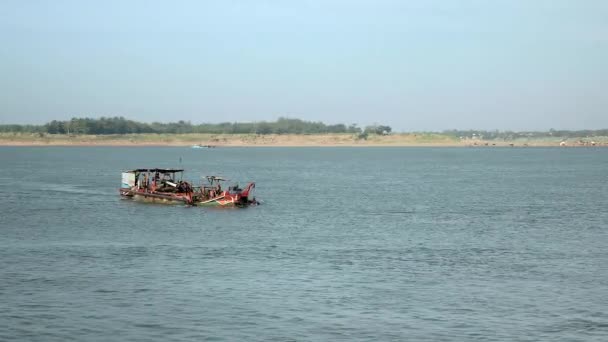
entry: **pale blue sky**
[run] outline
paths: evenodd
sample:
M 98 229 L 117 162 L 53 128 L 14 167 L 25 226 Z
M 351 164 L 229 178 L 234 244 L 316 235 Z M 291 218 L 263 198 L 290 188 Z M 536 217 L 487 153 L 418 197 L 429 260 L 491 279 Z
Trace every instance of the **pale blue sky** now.
M 71 1 L 1 0 L 0 13 L 0 123 L 39 123 L 76 116 L 123 116 L 140 121 L 166 121 L 189 120 L 195 123 L 205 122 L 273 120 L 281 116 L 336 123 L 386 123 L 398 130 L 489 129 L 572 129 L 608 127 L 608 0 L 553 0 L 503 1 L 499 0 L 335 1 L 229 1 Z

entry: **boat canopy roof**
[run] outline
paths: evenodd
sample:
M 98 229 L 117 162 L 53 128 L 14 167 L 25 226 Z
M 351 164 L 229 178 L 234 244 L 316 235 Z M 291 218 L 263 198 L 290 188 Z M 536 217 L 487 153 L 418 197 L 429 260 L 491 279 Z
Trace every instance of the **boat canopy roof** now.
M 136 169 L 124 172 L 149 172 L 168 173 L 173 173 L 182 172 L 185 170 L 181 169 L 174 169 L 156 168 L 152 168 L 150 169 Z

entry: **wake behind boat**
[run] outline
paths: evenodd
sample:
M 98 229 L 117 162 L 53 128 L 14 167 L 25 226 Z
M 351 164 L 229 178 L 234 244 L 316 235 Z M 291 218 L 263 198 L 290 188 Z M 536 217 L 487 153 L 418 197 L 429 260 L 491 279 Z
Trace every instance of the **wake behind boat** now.
M 182 203 L 195 206 L 235 206 L 239 207 L 258 204 L 254 196 L 255 182 L 250 182 L 242 190 L 237 184 L 224 189 L 221 184 L 226 179 L 216 176 L 206 176 L 208 183 L 194 186 L 189 182 L 183 180 L 183 169 L 166 169 L 155 168 L 151 169 L 137 169 L 123 172 L 120 193 L 122 197 L 146 202 L 169 203 Z

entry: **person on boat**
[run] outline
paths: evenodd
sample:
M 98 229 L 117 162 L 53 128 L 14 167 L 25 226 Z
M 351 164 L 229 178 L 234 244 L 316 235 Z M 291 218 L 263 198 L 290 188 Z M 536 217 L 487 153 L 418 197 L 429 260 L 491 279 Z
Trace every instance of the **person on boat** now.
M 185 181 L 180 181 L 177 188 L 178 190 L 178 192 L 187 193 L 192 191 L 191 187 L 189 183 Z

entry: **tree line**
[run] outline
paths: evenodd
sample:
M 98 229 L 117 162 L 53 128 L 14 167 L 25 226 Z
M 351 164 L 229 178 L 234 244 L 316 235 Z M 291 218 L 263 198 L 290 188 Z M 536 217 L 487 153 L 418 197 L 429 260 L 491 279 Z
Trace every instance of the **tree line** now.
M 200 133 L 221 134 L 308 134 L 341 133 L 357 134 L 359 138 L 366 138 L 370 134 L 389 134 L 393 131 L 389 125 L 373 125 L 362 128 L 355 124 L 329 124 L 282 117 L 273 122 L 232 122 L 195 124 L 185 121 L 166 123 L 155 122 L 151 123 L 138 122 L 121 117 L 102 117 L 100 118 L 74 118 L 64 121 L 54 120 L 43 125 L 24 125 L 10 124 L 0 125 L 0 133 L 28 133 L 51 134 L 85 134 L 98 135 L 147 133 L 168 134 Z M 476 138 L 486 140 L 511 140 L 521 138 L 538 138 L 557 137 L 562 139 L 601 136 L 608 136 L 608 129 L 590 130 L 556 130 L 552 129 L 548 131 L 536 131 L 520 132 L 492 130 L 447 130 L 440 133 L 459 138 Z
M 44 125 L 0 125 L 0 132 L 23 133 L 70 134 L 85 134 L 98 135 L 152 133 L 163 134 L 203 133 L 220 134 L 309 134 L 338 133 L 367 134 L 371 133 L 380 134 L 387 134 L 391 132 L 391 127 L 383 125 L 368 126 L 363 129 L 354 124 L 349 125 L 341 124 L 328 125 L 321 122 L 304 121 L 299 119 L 281 118 L 273 122 L 264 121 L 243 123 L 235 122 L 193 124 L 185 121 L 180 121 L 172 123 L 162 123 L 158 122 L 146 123 L 129 120 L 122 117 L 102 117 L 98 119 L 90 118 L 73 118 L 67 121 L 54 120 Z

